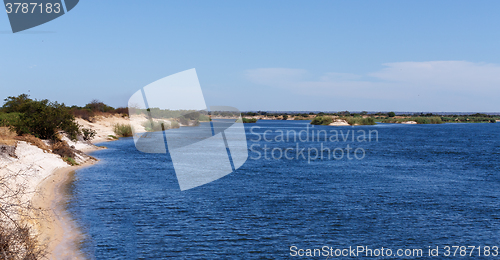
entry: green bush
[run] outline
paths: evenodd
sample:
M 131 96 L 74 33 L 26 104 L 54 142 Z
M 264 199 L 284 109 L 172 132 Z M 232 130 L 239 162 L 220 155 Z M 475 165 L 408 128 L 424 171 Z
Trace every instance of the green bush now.
M 341 118 L 345 120 L 346 120 L 349 125 L 374 125 L 376 124 L 374 119 L 370 117 L 365 118 L 359 117 L 349 117 L 347 118 Z
M 439 117 L 415 117 L 417 118 L 412 118 L 411 121 L 414 121 L 418 123 L 416 124 L 439 124 L 443 123 L 441 118 Z
M 69 157 L 64 157 L 63 160 L 72 166 L 79 165 L 73 158 Z
M 210 117 L 208 115 L 200 114 L 199 118 L 197 119 L 201 122 L 207 122 L 211 121 Z
M 0 127 L 6 127 L 14 125 L 18 123 L 21 114 L 16 112 L 13 112 L 9 113 L 0 113 Z
M 361 123 L 361 125 L 376 125 L 375 120 L 373 118 L 369 117 L 365 118 L 364 117 Z
M 28 97 L 30 96 L 26 94 L 22 94 L 16 97 L 10 96 L 8 98 L 4 99 L 5 102 L 1 110 L 6 113 L 19 112 L 26 103 L 34 101 Z
M 312 120 L 310 124 L 317 125 L 328 125 L 333 122 L 333 118 L 328 116 L 317 116 Z
M 132 136 L 132 130 L 130 125 L 124 124 L 115 124 L 114 127 L 114 131 L 116 135 L 123 137 L 128 137 Z
M 100 101 L 96 99 L 94 99 L 83 108 L 95 112 L 113 112 L 116 110 L 112 107 L 107 105 Z
M 83 138 L 85 141 L 89 141 L 93 139 L 95 137 L 96 133 L 96 131 L 91 129 L 83 128 L 81 130 L 83 137 Z
M 242 122 L 245 123 L 256 123 L 257 121 L 257 119 L 253 118 L 242 118 Z
M 24 94 L 17 97 L 8 97 L 2 108 L 4 111 L 20 113 L 18 122 L 11 123 L 11 127 L 16 131 L 18 135 L 27 134 L 31 134 L 41 139 L 58 140 L 57 131 L 62 130 L 74 141 L 79 133 L 79 125 L 75 122 L 74 117 L 70 112 L 70 110 L 64 104 L 60 104 L 56 102 L 51 102 L 48 100 L 32 100 L 26 97 L 28 96 Z

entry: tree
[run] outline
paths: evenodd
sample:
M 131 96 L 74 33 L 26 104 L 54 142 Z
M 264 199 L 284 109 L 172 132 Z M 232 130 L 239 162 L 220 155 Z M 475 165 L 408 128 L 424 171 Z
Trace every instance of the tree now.
M 46 99 L 44 100 L 29 100 L 17 109 L 21 114 L 18 122 L 12 126 L 18 135 L 27 134 L 31 134 L 42 139 L 46 139 L 57 140 L 57 132 L 60 130 L 64 131 L 73 141 L 79 133 L 79 125 L 74 120 L 74 116 L 71 114 L 69 109 L 64 104 L 60 104 L 56 102 L 50 102 Z
M 109 112 L 114 111 L 114 108 L 107 105 L 100 101 L 100 100 L 95 99 L 93 100 L 84 107 L 93 111 L 104 112 Z
M 3 112 L 7 113 L 18 112 L 22 106 L 28 102 L 32 101 L 27 94 L 22 94 L 16 97 L 10 96 L 8 98 L 4 99 L 5 103 L 2 107 Z
M 396 115 L 395 112 L 390 112 L 386 115 L 388 115 L 388 117 L 394 117 Z
M 283 115 L 283 120 L 287 120 L 288 119 L 288 115 L 284 114 L 286 115 Z

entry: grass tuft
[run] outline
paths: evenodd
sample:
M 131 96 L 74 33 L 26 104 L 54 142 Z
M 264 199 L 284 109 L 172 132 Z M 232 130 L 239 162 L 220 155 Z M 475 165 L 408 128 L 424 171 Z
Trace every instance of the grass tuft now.
M 114 131 L 117 136 L 124 137 L 128 137 L 132 136 L 132 129 L 130 125 L 124 124 L 115 124 L 114 127 Z
M 68 163 L 68 164 L 72 166 L 79 165 L 72 157 L 64 157 L 63 160 Z

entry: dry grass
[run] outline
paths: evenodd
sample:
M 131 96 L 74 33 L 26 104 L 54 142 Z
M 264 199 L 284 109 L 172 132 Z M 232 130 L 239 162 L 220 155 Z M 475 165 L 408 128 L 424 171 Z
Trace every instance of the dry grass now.
M 23 134 L 25 135 L 15 137 L 15 139 L 20 141 L 24 141 L 37 147 L 45 151 L 50 151 L 49 147 L 40 139 L 32 135 L 28 134 Z
M 126 124 L 116 124 L 112 127 L 114 127 L 114 131 L 116 135 L 123 137 L 128 137 L 132 136 L 132 129 L 130 125 Z
M 65 141 L 58 141 L 52 144 L 52 152 L 59 155 L 63 158 L 67 158 L 66 157 L 70 158 L 74 158 L 75 156 L 74 152 L 70 147 Z
M 9 129 L 9 127 L 0 127 L 0 144 L 11 146 L 15 146 L 17 140 L 14 138 L 18 135 L 17 134 Z

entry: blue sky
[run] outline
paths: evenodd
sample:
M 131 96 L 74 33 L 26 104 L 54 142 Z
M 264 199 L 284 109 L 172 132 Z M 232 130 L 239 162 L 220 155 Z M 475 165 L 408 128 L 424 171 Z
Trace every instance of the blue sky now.
M 244 110 L 315 110 L 336 111 L 340 110 L 395 111 L 468 111 L 499 112 L 498 100 L 500 93 L 500 15 L 500 1 L 267 1 L 179 1 L 151 0 L 141 1 L 111 0 L 107 1 L 85 0 L 64 16 L 45 24 L 20 33 L 11 34 L 7 14 L 0 15 L 0 97 L 29 92 L 33 98 L 56 100 L 71 105 L 83 105 L 96 97 L 113 106 L 126 106 L 128 98 L 141 87 L 169 75 L 196 67 L 207 105 L 228 105 Z

